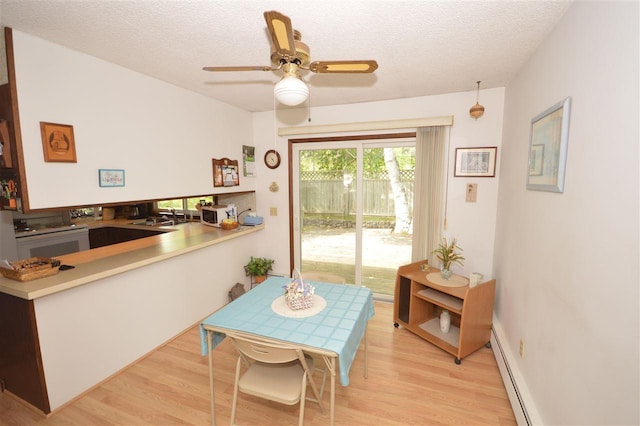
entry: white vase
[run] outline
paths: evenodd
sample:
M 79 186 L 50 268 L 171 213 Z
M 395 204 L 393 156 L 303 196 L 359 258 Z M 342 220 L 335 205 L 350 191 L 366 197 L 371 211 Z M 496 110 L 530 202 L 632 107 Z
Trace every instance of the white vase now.
M 448 333 L 450 329 L 450 314 L 447 310 L 443 310 L 440 315 L 440 328 L 443 333 Z
M 481 274 L 476 272 L 472 272 L 470 275 L 469 282 L 469 287 L 473 287 L 477 286 L 481 281 L 482 283 L 483 275 Z

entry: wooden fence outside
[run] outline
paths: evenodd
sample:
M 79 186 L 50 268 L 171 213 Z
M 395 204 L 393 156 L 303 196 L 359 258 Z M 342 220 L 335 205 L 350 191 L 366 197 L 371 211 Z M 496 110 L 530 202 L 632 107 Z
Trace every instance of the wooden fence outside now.
M 300 172 L 300 200 L 302 208 L 305 213 L 340 215 L 348 216 L 355 213 L 356 200 L 355 195 L 355 181 L 349 185 L 345 185 L 342 172 L 315 172 Z M 393 192 L 386 171 L 373 175 L 365 176 L 363 184 L 363 215 L 368 216 L 376 216 L 391 217 L 395 216 Z M 410 210 L 412 212 L 414 188 L 414 170 L 402 170 L 401 175 L 401 183 L 406 195 Z

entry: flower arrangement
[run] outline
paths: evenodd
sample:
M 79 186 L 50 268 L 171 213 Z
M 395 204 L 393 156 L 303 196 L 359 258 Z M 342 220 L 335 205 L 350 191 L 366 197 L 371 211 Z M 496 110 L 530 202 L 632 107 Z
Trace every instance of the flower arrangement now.
M 462 248 L 457 245 L 457 241 L 454 237 L 450 244 L 445 237 L 439 245 L 433 252 L 442 263 L 442 274 L 443 278 L 448 279 L 451 275 L 451 267 L 452 263 L 457 263 L 461 266 L 463 266 L 465 258 L 461 254 Z
M 295 310 L 306 309 L 313 306 L 313 295 L 315 290 L 312 285 L 303 281 L 301 277 L 297 279 L 294 279 L 284 287 L 285 291 L 285 299 L 290 309 Z

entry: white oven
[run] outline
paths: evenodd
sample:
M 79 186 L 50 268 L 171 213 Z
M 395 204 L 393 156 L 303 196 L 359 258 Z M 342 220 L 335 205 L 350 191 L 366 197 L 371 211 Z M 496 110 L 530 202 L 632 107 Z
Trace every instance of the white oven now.
M 53 257 L 90 249 L 88 227 L 74 227 L 54 228 L 49 230 L 32 233 L 27 232 L 16 234 L 16 242 L 19 260 L 32 257 Z

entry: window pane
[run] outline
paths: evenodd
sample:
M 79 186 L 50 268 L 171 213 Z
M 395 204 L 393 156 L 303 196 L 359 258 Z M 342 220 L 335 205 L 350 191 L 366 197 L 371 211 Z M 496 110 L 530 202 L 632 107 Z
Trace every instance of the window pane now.
M 207 197 L 188 198 L 187 201 L 187 209 L 190 210 L 196 211 L 196 204 L 201 203 L 202 199 L 206 203 L 213 203 L 213 196 L 205 196 Z
M 350 284 L 355 283 L 356 254 L 355 213 L 356 203 L 355 199 L 356 177 L 356 151 L 353 147 L 344 149 L 300 150 L 300 216 L 302 220 L 301 236 L 301 266 L 303 278 L 305 272 L 309 271 L 330 273 L 342 277 Z
M 413 183 L 415 163 L 415 147 L 388 148 L 381 148 L 364 148 L 364 164 L 378 165 L 370 168 L 365 174 L 363 185 L 362 276 L 362 284 L 372 289 L 373 293 L 392 295 L 394 288 L 397 269 L 401 265 L 411 263 L 412 236 L 411 225 L 413 206 Z
M 184 210 L 183 209 L 183 199 L 174 199 L 170 200 L 164 200 L 156 202 L 156 206 L 157 210 L 162 211 L 173 209 L 180 211 Z M 192 198 L 187 198 L 186 201 L 187 210 L 197 213 L 196 204 L 200 203 L 203 199 L 205 203 L 213 203 L 213 196 L 204 196 L 200 197 Z
M 333 148 L 327 150 L 325 145 L 302 145 L 295 151 L 300 155 L 294 156 L 298 163 L 296 192 L 294 202 L 300 227 L 296 231 L 299 238 L 294 249 L 299 252 L 295 256 L 304 277 L 305 271 L 316 271 L 342 276 L 348 284 L 365 285 L 378 295 L 387 297 L 393 295 L 397 267 L 411 262 L 412 236 L 413 188 L 415 162 L 415 149 L 413 141 L 361 143 L 358 149 L 349 147 L 354 141 L 332 143 Z
M 175 199 L 171 200 L 165 200 L 159 201 L 156 203 L 158 210 L 167 210 L 172 209 L 181 210 L 182 208 L 182 199 Z

